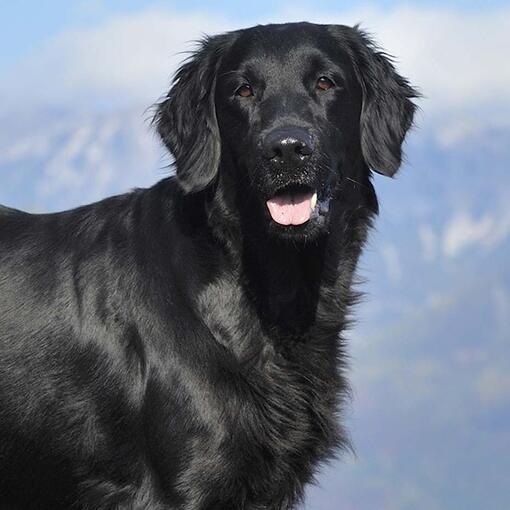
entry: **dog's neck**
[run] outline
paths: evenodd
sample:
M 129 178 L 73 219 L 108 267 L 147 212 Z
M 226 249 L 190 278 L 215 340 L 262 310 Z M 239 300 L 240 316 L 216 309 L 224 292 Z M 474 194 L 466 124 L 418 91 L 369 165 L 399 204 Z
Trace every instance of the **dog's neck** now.
M 350 290 L 354 271 L 373 215 L 376 211 L 376 199 L 370 182 L 365 190 L 360 183 L 348 182 L 347 187 L 333 203 L 330 220 L 330 231 L 310 242 L 296 242 L 275 238 L 247 221 L 254 221 L 239 207 L 239 201 L 226 199 L 237 196 L 231 191 L 236 185 L 225 178 L 207 200 L 206 211 L 209 224 L 233 265 L 233 274 L 239 275 L 238 284 L 256 309 L 264 329 L 278 336 L 300 338 L 315 327 L 330 329 L 335 335 L 343 327 L 347 308 L 345 304 L 354 300 Z M 327 324 L 321 322 L 321 317 L 329 317 Z M 330 319 L 332 315 L 338 318 L 332 323 Z M 264 300 L 256 299 L 256 296 L 265 296 Z M 335 313 L 330 313 L 332 307 L 337 309 Z M 246 201 L 246 197 L 239 198 Z

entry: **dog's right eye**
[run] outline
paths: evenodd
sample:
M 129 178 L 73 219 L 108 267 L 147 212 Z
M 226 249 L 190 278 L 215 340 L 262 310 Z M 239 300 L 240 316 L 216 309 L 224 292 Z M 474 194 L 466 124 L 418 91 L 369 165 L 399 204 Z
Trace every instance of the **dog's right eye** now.
M 253 91 L 252 87 L 248 84 L 242 84 L 236 91 L 236 95 L 240 96 L 245 98 L 253 96 Z
M 325 76 L 322 76 L 318 79 L 317 84 L 317 89 L 318 89 L 322 91 L 327 91 L 334 87 L 335 85 L 332 80 Z

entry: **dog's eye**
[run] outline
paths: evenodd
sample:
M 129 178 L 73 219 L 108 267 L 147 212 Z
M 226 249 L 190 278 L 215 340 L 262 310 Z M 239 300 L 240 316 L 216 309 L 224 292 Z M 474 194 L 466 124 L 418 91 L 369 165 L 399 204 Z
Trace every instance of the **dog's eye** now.
M 335 86 L 333 82 L 328 78 L 324 76 L 321 76 L 317 81 L 317 87 L 319 90 L 326 91 L 334 87 Z
M 253 96 L 253 91 L 252 87 L 248 84 L 242 84 L 236 91 L 236 95 L 238 95 L 245 98 L 252 96 Z

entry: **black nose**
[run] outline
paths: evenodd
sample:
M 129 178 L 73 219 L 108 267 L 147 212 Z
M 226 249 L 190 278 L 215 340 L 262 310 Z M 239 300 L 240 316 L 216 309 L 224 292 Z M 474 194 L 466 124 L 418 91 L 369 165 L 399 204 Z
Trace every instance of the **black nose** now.
M 263 153 L 266 158 L 274 162 L 281 163 L 295 164 L 303 162 L 314 150 L 312 137 L 305 129 L 293 127 L 287 128 L 279 128 L 272 131 L 266 136 L 263 142 Z

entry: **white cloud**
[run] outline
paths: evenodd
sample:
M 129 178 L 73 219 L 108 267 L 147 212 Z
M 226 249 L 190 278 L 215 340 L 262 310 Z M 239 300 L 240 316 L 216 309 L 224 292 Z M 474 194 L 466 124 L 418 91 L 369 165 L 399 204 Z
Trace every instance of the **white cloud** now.
M 482 403 L 495 405 L 510 402 L 510 375 L 505 368 L 505 370 L 494 367 L 488 367 L 481 372 L 477 378 L 475 384 L 478 395 Z
M 402 265 L 400 261 L 399 253 L 396 247 L 392 244 L 389 243 L 382 247 L 381 251 L 383 259 L 385 263 L 386 268 L 386 272 L 388 279 L 393 285 L 397 285 L 401 281 L 402 277 Z
M 454 118 L 448 119 L 446 123 L 440 127 L 437 139 L 440 145 L 447 149 L 465 141 L 463 140 L 476 138 L 487 126 L 487 121 L 485 124 L 481 123 L 479 118 L 470 117 L 465 115 Z M 491 123 L 491 127 L 501 127 L 505 128 L 510 126 L 510 120 L 507 116 L 504 120 L 494 119 Z
M 481 123 L 508 122 L 510 110 L 510 66 L 505 65 L 510 49 L 510 8 L 488 9 L 484 12 L 469 12 L 446 7 L 427 8 L 404 6 L 389 9 L 375 8 L 361 8 L 347 11 L 342 9 L 322 14 L 294 4 L 278 12 L 245 24 L 305 19 L 316 22 L 353 24 L 359 22 L 370 31 L 388 52 L 397 56 L 398 68 L 422 89 L 427 98 L 423 103 L 425 119 L 438 115 L 447 120 L 440 125 L 447 138 L 462 136 Z M 189 41 L 200 37 L 202 33 L 215 33 L 240 26 L 234 20 L 208 14 L 188 14 L 153 8 L 144 12 L 114 18 L 92 29 L 73 30 L 62 33 L 43 47 L 38 49 L 9 76 L 3 76 L 0 92 L 17 100 L 12 104 L 37 103 L 90 105 L 99 102 L 142 101 L 149 104 L 165 91 L 171 74 L 184 56 L 178 53 L 190 48 Z M 479 117 L 480 111 L 485 113 L 486 119 Z
M 491 296 L 493 305 L 495 320 L 495 325 L 498 337 L 505 346 L 505 351 L 507 347 L 508 332 L 510 331 L 510 290 L 505 287 L 503 283 L 497 282 L 499 283 L 491 288 Z
M 481 102 L 492 102 L 496 96 L 501 100 L 510 101 L 510 67 L 501 65 L 510 50 L 508 35 L 510 28 L 510 9 L 471 13 L 446 8 L 432 9 L 415 9 L 406 7 L 379 18 L 370 18 L 380 37 L 392 52 L 398 55 L 402 70 L 411 76 L 422 88 L 428 99 L 427 103 L 438 109 L 444 106 L 465 108 Z
M 427 308 L 432 309 L 432 311 L 447 311 L 452 308 L 457 304 L 458 300 L 457 296 L 451 293 L 445 293 L 433 291 L 426 297 L 425 304 Z
M 471 245 L 484 241 L 490 234 L 494 227 L 494 220 L 490 215 L 486 215 L 482 218 L 475 220 L 467 213 L 462 213 L 453 217 L 447 225 L 445 229 L 443 243 L 443 250 L 446 255 L 453 257 L 460 253 L 463 249 Z
M 431 262 L 435 260 L 437 253 L 437 246 L 438 244 L 437 237 L 432 226 L 427 224 L 423 224 L 419 226 L 418 233 L 420 240 L 422 248 L 422 252 L 424 260 L 428 262 Z
M 446 225 L 443 235 L 443 250 L 444 254 L 450 257 L 455 257 L 463 251 L 473 245 L 480 245 L 486 248 L 492 248 L 496 246 L 510 235 L 510 209 L 499 213 L 491 214 L 487 213 L 483 216 L 477 219 L 473 218 L 469 212 L 462 212 L 456 213 Z
M 10 103 L 17 108 L 39 106 L 73 106 L 78 109 L 86 110 L 93 106 L 100 106 L 110 103 L 123 106 L 140 102 L 150 104 L 157 99 L 167 90 L 171 75 L 179 62 L 186 58 L 183 53 L 194 48 L 193 41 L 202 37 L 203 33 L 222 31 L 226 29 L 226 23 L 218 18 L 193 14 L 175 14 L 169 11 L 149 10 L 145 12 L 113 18 L 94 28 L 69 30 L 58 35 L 42 47 L 37 49 L 8 76 L 4 76 L 0 87 L 3 97 L 17 98 Z

